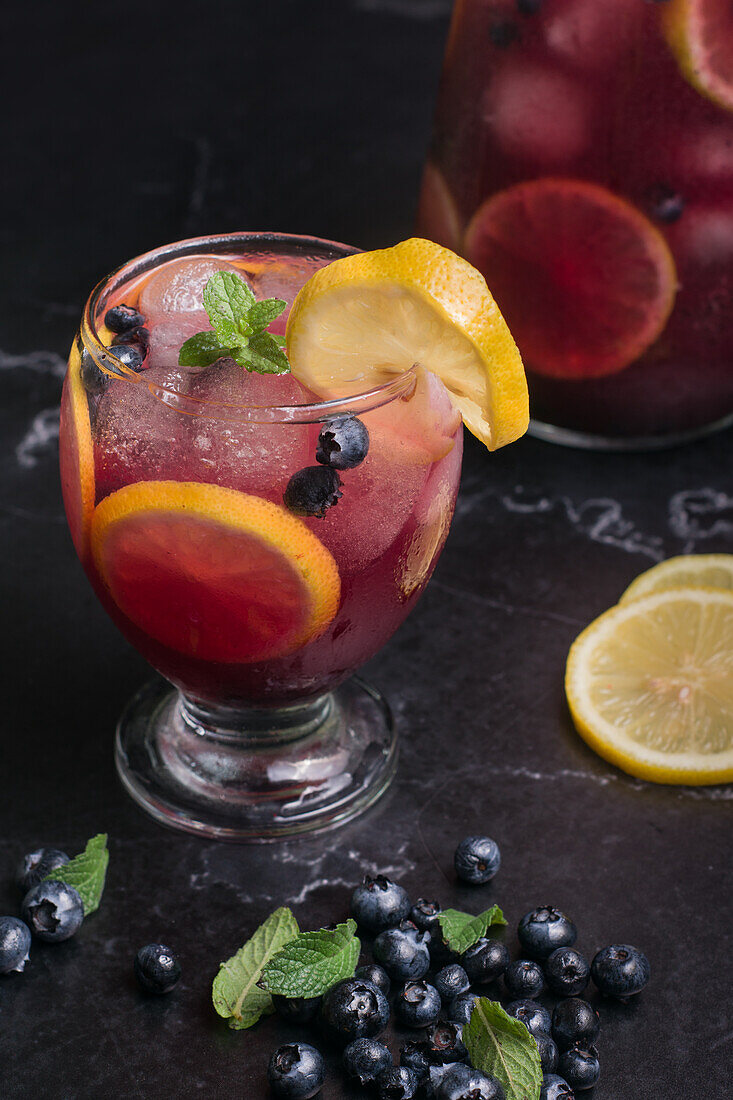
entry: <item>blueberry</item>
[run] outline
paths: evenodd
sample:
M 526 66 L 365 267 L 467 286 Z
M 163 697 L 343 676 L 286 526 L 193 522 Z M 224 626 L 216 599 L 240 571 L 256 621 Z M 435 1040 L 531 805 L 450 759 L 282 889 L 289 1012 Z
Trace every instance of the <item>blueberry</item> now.
M 147 357 L 149 349 L 150 335 L 148 329 L 142 326 L 123 333 L 119 334 L 114 337 L 111 342 L 111 347 L 114 348 L 123 344 L 128 344 L 136 347 L 140 350 L 143 361 Z
M 354 1079 L 361 1086 L 373 1084 L 381 1073 L 392 1065 L 392 1056 L 388 1048 L 373 1038 L 362 1037 L 353 1041 L 344 1049 L 342 1063 L 348 1077 Z
M 547 958 L 556 948 L 573 946 L 577 938 L 577 928 L 565 915 L 555 908 L 543 906 L 524 915 L 519 922 L 518 931 L 518 938 L 525 954 L 530 958 L 541 960 Z
M 356 978 L 371 982 L 379 988 L 387 998 L 391 990 L 391 981 L 388 975 L 384 969 L 376 964 L 367 964 L 358 968 L 355 973 Z
M 574 1092 L 563 1078 L 553 1073 L 544 1076 L 540 1095 L 540 1100 L 573 1100 L 574 1096 Z
M 517 8 L 520 14 L 530 16 L 538 13 L 546 0 L 517 0 Z
M 353 891 L 351 899 L 351 912 L 354 918 L 363 929 L 372 932 L 379 932 L 399 924 L 410 913 L 410 902 L 407 892 L 400 886 L 384 876 L 379 875 L 373 878 L 368 877 Z
M 140 948 L 134 960 L 134 970 L 135 976 L 140 986 L 145 992 L 153 994 L 166 994 L 172 990 L 181 977 L 181 966 L 174 952 L 168 947 L 159 943 L 151 943 Z
M 398 995 L 395 1001 L 395 1011 L 400 1021 L 408 1027 L 424 1027 L 437 1022 L 441 1008 L 441 999 L 437 990 L 432 984 L 422 981 L 408 981 Z
M 595 955 L 592 965 L 592 975 L 594 983 L 602 993 L 623 999 L 638 994 L 648 982 L 650 977 L 650 966 L 647 957 L 638 949 L 630 945 L 615 944 L 604 948 Z
M 442 911 L 440 904 L 434 901 L 423 898 L 419 898 L 409 913 L 409 919 L 422 931 L 428 931 L 433 935 L 443 936 L 439 920 L 439 915 Z
M 464 1025 L 469 1022 L 474 1005 L 479 998 L 477 994 L 471 992 L 467 992 L 456 997 L 449 1003 L 447 1013 L 450 1020 L 458 1023 Z
M 544 1073 L 551 1073 L 555 1071 L 558 1065 L 558 1049 L 552 1037 L 542 1032 L 534 1036 L 534 1038 L 539 1051 L 541 1068 Z
M 462 1037 L 463 1028 L 458 1022 L 439 1023 L 428 1029 L 426 1041 L 427 1046 L 426 1054 L 429 1064 L 438 1065 L 467 1061 L 468 1057 L 468 1052 L 463 1042 Z
M 10 916 L 0 916 L 0 975 L 7 974 L 11 972 L 22 972 L 29 957 L 29 951 L 31 944 L 31 934 L 27 925 L 17 918 Z
M 105 391 L 113 380 L 111 376 L 101 370 L 88 350 L 84 348 L 81 355 L 80 374 L 82 383 L 86 391 L 93 395 L 100 395 Z
M 539 1033 L 550 1034 L 552 1025 L 552 1018 L 548 1010 L 534 1001 L 525 999 L 515 1001 L 506 1006 L 506 1012 L 523 1023 L 529 1032 L 536 1037 Z
M 104 319 L 105 326 L 113 332 L 117 334 L 125 332 L 143 325 L 145 319 L 143 315 L 132 307 L 122 304 L 110 308 L 106 313 Z
M 509 965 L 504 974 L 504 981 L 509 995 L 514 999 L 532 999 L 540 995 L 546 986 L 542 969 L 538 962 L 527 960 L 518 960 Z
M 409 1041 L 400 1049 L 400 1065 L 411 1068 L 421 1082 L 428 1076 L 431 1063 L 428 1058 L 428 1044 L 424 1041 Z
M 488 837 L 472 836 L 461 841 L 454 854 L 454 866 L 458 877 L 461 881 L 476 885 L 484 884 L 490 881 L 496 874 L 499 868 L 501 859 L 498 845 Z
M 600 1028 L 600 1018 L 596 1009 L 586 1001 L 579 998 L 569 998 L 558 1003 L 553 1013 L 552 1020 L 552 1034 L 558 1047 L 563 1050 L 577 1044 L 583 1045 L 593 1043 L 599 1034 Z
M 492 22 L 489 28 L 489 37 L 491 42 L 499 49 L 506 49 L 516 41 L 519 35 L 518 27 L 511 20 L 497 19 Z
M 563 947 L 554 951 L 544 962 L 544 971 L 548 986 L 552 993 L 558 996 L 575 996 L 583 992 L 589 982 L 590 970 L 588 962 L 582 954 L 573 948 Z
M 451 1068 L 443 1078 L 436 1092 L 436 1100 L 505 1100 L 505 1092 L 502 1085 L 495 1077 L 486 1075 L 481 1072 L 466 1065 L 459 1063 Z
M 24 856 L 18 866 L 16 874 L 16 882 L 24 894 L 44 879 L 48 874 L 69 862 L 69 856 L 62 851 L 54 848 L 40 848 Z
M 402 921 L 398 928 L 390 928 L 380 933 L 376 938 L 373 945 L 374 958 L 386 971 L 391 979 L 399 981 L 418 980 L 426 975 L 430 965 L 430 957 L 428 949 L 429 933 L 421 932 L 410 921 Z
M 337 470 L 345 470 L 355 468 L 366 458 L 369 448 L 369 432 L 361 420 L 353 416 L 329 421 L 324 424 L 319 433 L 316 451 L 316 462 Z
M 419 1081 L 415 1073 L 406 1066 L 393 1066 L 382 1071 L 377 1080 L 377 1094 L 380 1100 L 413 1100 L 418 1094 Z
M 37 938 L 47 942 L 60 942 L 69 938 L 77 932 L 83 920 L 84 912 L 82 900 L 78 892 L 72 887 L 62 882 L 51 880 L 44 880 L 29 891 L 22 902 L 21 916 Z
M 465 951 L 461 957 L 461 964 L 465 970 L 471 983 L 482 984 L 488 983 L 497 979 L 506 971 L 510 963 L 509 951 L 503 943 L 488 937 L 483 937 Z
M 279 1047 L 270 1058 L 267 1074 L 269 1083 L 274 1096 L 291 1100 L 308 1100 L 318 1094 L 324 1082 L 324 1060 L 319 1051 L 306 1043 L 298 1042 Z
M 592 1088 L 598 1080 L 600 1075 L 600 1065 L 596 1048 L 592 1046 L 585 1048 L 574 1046 L 560 1056 L 558 1068 L 561 1075 L 573 1090 L 580 1091 Z
M 341 981 L 333 986 L 324 996 L 321 1008 L 321 1020 L 328 1034 L 335 1040 L 345 1045 L 354 1039 L 375 1036 L 383 1030 L 389 1018 L 390 1011 L 387 999 L 379 988 L 370 982 L 354 978 Z
M 434 983 L 442 1002 L 447 1005 L 456 997 L 470 990 L 470 982 L 466 971 L 460 964 L 454 963 L 444 967 L 437 973 Z
M 136 344 L 126 343 L 122 343 L 108 349 L 110 356 L 117 359 L 122 366 L 136 373 L 142 369 L 144 356 L 141 347 Z M 117 369 L 115 363 L 111 362 L 111 369 Z
M 342 483 L 336 471 L 328 467 L 313 466 L 303 468 L 291 476 L 283 497 L 285 505 L 294 515 L 324 517 L 328 509 L 336 504 L 342 495 L 340 487 Z
M 272 995 L 273 1005 L 277 1014 L 283 1019 L 291 1023 L 307 1023 L 315 1019 L 318 1014 L 321 1003 L 321 997 L 306 998 L 300 997 L 291 998 L 280 995 Z
M 652 188 L 648 196 L 648 208 L 652 216 L 663 223 L 672 224 L 680 219 L 684 211 L 685 201 L 681 194 L 665 183 L 660 183 Z

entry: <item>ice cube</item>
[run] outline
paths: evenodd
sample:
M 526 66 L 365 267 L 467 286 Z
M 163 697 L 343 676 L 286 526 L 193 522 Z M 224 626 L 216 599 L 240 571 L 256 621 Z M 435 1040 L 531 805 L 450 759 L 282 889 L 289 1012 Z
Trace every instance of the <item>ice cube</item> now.
M 169 319 L 174 315 L 193 314 L 206 315 L 203 305 L 203 290 L 210 277 L 218 271 L 230 271 L 246 279 L 242 271 L 222 259 L 210 257 L 183 258 L 166 263 L 154 273 L 141 292 L 138 307 L 145 317 L 148 327 Z M 207 320 L 204 327 L 210 327 Z
M 485 94 L 482 105 L 483 116 L 504 153 L 546 168 L 562 165 L 582 152 L 589 136 L 589 111 L 584 90 L 577 80 L 550 69 L 526 62 L 520 67 L 505 66 L 497 72 Z
M 163 367 L 177 366 L 180 349 L 187 339 L 199 332 L 210 330 L 211 326 L 207 313 L 187 313 L 171 319 L 159 321 L 152 326 L 150 337 L 149 357 L 148 361 L 150 366 Z
M 585 0 L 566 0 L 566 3 L 548 11 L 545 23 L 545 37 L 550 50 L 557 57 L 585 71 L 596 73 L 601 69 L 609 67 L 620 58 L 626 58 L 636 42 L 641 43 L 643 35 L 644 5 L 635 0 L 615 0 L 611 3 Z
M 265 375 L 247 371 L 230 360 L 222 360 L 191 380 L 191 396 L 203 403 L 201 414 L 192 418 L 192 447 L 198 480 L 212 482 L 264 497 L 280 504 L 289 479 L 298 469 L 314 463 L 317 426 L 301 423 L 284 423 L 261 420 L 237 420 L 237 410 L 243 406 L 274 406 L 306 404 L 312 399 L 292 375 Z
M 146 480 L 195 480 L 195 471 L 191 459 L 190 418 L 182 412 L 163 403 L 149 390 L 148 383 L 185 393 L 189 386 L 189 378 L 183 369 L 150 366 L 135 382 L 123 379 L 112 381 L 98 403 L 94 423 L 95 465 L 98 499 L 126 484 Z

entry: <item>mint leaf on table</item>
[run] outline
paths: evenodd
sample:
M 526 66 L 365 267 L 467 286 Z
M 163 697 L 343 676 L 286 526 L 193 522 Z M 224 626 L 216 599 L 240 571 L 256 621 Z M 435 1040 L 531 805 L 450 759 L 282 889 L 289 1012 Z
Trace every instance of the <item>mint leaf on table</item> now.
M 477 916 L 453 909 L 445 909 L 437 915 L 443 934 L 444 939 L 452 951 L 462 954 L 480 939 L 485 936 L 489 928 L 494 925 L 506 925 L 507 921 L 498 905 L 494 905 Z
M 282 348 L 283 338 L 266 332 L 266 326 L 276 319 L 286 307 L 286 302 L 278 298 L 256 301 L 253 293 L 246 281 L 235 272 L 216 272 L 207 282 L 203 294 L 203 302 L 213 329 L 197 333 L 184 342 L 180 350 L 178 363 L 182 366 L 204 367 L 223 357 L 233 358 L 244 369 L 261 373 L 281 374 L 289 372 L 290 366 Z
M 357 924 L 350 919 L 334 928 L 301 933 L 268 962 L 262 971 L 261 986 L 270 993 L 290 997 L 310 998 L 320 996 L 338 981 L 353 976 L 360 953 L 360 941 L 355 935 Z
M 480 997 L 475 1004 L 468 1024 L 464 1026 L 462 1038 L 469 1052 L 471 1064 L 477 1069 L 498 1079 L 504 1087 L 507 1100 L 539 1100 L 542 1081 L 542 1072 L 537 1044 L 522 1022 L 507 1014 L 498 1003 Z
M 76 889 L 82 900 L 85 918 L 98 909 L 104 888 L 109 858 L 107 847 L 107 834 L 98 834 L 87 842 L 85 851 L 44 877 L 48 880 L 61 881 Z
M 257 985 L 264 966 L 290 941 L 299 935 L 298 923 L 289 908 L 281 907 L 274 912 L 256 931 L 248 942 L 232 957 L 221 965 L 212 987 L 212 1000 L 216 1012 L 227 1020 L 231 1029 L 246 1029 L 253 1026 L 262 1016 L 273 1011 L 272 996 Z

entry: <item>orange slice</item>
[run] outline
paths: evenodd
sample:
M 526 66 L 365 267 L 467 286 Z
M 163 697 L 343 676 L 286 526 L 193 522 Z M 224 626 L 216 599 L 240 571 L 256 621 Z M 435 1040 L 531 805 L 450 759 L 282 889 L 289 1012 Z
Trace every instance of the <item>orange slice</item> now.
M 81 355 L 76 339 L 70 353 L 68 368 L 62 395 L 60 419 L 59 456 L 61 483 L 68 524 L 75 549 L 82 563 L 87 559 L 89 547 L 89 529 L 95 501 L 95 480 L 93 447 L 87 397 L 80 374 Z
M 516 185 L 493 196 L 478 209 L 467 230 L 464 248 L 467 258 L 481 270 L 488 281 L 529 368 L 546 375 L 581 380 L 619 372 L 643 353 L 659 337 L 671 312 L 678 284 L 673 257 L 661 233 L 638 209 L 601 186 L 583 180 L 544 178 Z
M 660 13 L 666 38 L 684 77 L 697 91 L 726 109 L 733 110 L 733 20 L 729 3 L 718 0 L 671 0 Z
M 157 641 L 177 651 L 204 660 L 232 663 L 254 662 L 289 655 L 320 635 L 333 619 L 339 607 L 340 583 L 338 568 L 331 554 L 301 520 L 269 501 L 220 486 L 195 482 L 149 481 L 127 485 L 103 500 L 93 514 L 91 536 L 92 557 L 117 606 L 131 621 Z

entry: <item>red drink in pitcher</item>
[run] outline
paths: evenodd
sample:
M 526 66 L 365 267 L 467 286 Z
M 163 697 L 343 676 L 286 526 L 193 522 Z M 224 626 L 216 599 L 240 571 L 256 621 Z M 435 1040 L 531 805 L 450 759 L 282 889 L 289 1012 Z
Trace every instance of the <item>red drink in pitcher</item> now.
M 418 220 L 419 232 L 459 251 L 483 272 L 516 338 L 527 369 L 534 431 L 551 439 L 607 447 L 650 446 L 687 437 L 729 422 L 733 416 L 733 8 L 728 0 L 457 0 L 446 52 L 431 154 L 425 170 Z

